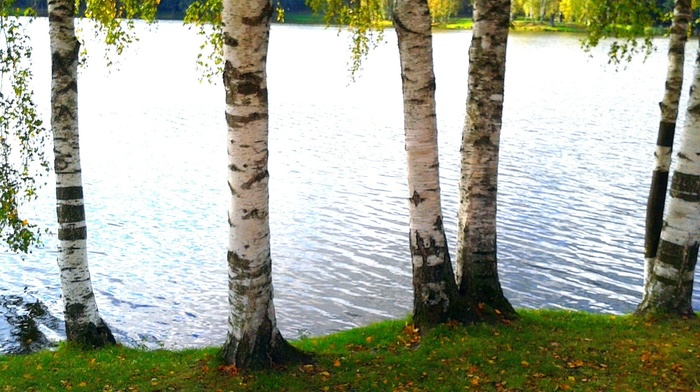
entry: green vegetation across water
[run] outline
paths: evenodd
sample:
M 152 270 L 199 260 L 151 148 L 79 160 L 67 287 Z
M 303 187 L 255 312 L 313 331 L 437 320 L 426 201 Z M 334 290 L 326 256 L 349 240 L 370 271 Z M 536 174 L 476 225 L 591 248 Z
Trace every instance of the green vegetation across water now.
M 593 315 L 579 312 L 522 310 L 520 320 L 505 325 L 443 326 L 422 337 L 402 320 L 385 322 L 323 337 L 295 341 L 296 346 L 315 355 L 315 365 L 295 365 L 269 371 L 241 373 L 219 362 L 217 348 L 177 351 L 145 351 L 120 347 L 85 352 L 63 345 L 56 352 L 47 351 L 25 356 L 0 356 L 0 391 L 283 391 L 558 391 L 685 391 L 700 390 L 700 320 L 647 321 L 629 316 Z
M 550 26 L 549 22 L 542 22 L 527 20 L 517 20 L 512 23 L 511 30 L 517 32 L 553 32 L 586 33 L 586 27 L 575 23 L 557 23 L 553 26 Z M 314 25 L 325 25 L 324 15 L 309 13 L 285 13 L 283 23 L 291 24 Z M 473 28 L 473 22 L 471 18 L 450 18 L 445 22 L 437 23 L 433 26 L 435 30 L 467 30 Z M 391 27 L 391 22 L 386 20 L 383 27 Z

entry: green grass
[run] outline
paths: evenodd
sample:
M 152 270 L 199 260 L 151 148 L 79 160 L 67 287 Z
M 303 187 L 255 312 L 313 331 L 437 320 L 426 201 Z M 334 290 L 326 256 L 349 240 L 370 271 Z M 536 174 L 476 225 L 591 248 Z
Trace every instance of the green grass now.
M 507 325 L 443 326 L 421 337 L 403 320 L 386 322 L 318 338 L 305 339 L 295 342 L 296 346 L 314 354 L 317 364 L 289 366 L 269 371 L 242 373 L 219 362 L 217 348 L 179 351 L 145 351 L 121 347 L 85 352 L 63 345 L 55 352 L 43 352 L 25 356 L 0 356 L 0 391 L 309 391 L 683 391 L 700 391 L 700 323 L 699 319 L 650 322 L 628 316 L 594 315 L 574 312 L 522 310 L 522 319 Z

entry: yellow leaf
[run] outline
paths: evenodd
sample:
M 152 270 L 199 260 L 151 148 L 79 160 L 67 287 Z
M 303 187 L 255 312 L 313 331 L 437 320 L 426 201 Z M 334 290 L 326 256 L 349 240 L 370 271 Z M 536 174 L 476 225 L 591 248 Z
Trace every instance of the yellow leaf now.
M 36 366 L 36 370 L 42 370 L 43 368 L 41 364 L 40 364 Z
M 471 379 L 471 385 L 474 386 L 478 386 L 479 384 L 479 377 L 475 377 Z
M 87 386 L 86 382 L 80 382 L 79 385 L 81 387 L 85 387 Z
M 374 337 L 370 336 L 366 338 L 366 343 L 371 343 L 373 339 L 373 338 Z
M 330 376 L 330 373 L 326 371 L 324 371 L 320 373 L 323 374 L 321 375 L 328 377 Z
M 341 365 L 340 359 L 339 361 L 337 358 L 333 364 L 334 367 L 340 367 Z
M 527 367 L 530 365 L 529 362 L 523 360 L 521 363 L 522 366 Z

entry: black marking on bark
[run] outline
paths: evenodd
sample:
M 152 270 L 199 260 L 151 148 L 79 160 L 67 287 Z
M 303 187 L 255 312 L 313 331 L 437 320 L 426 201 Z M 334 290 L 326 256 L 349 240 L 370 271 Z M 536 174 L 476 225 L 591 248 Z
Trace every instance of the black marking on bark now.
M 675 135 L 676 123 L 674 122 L 661 121 L 659 127 L 657 141 L 657 146 L 666 147 L 673 147 L 673 143 Z
M 437 230 L 441 232 L 443 232 L 444 229 L 442 217 L 440 216 L 438 216 L 433 226 L 435 230 Z
M 83 240 L 87 238 L 87 231 L 86 227 L 80 227 L 76 228 L 67 228 L 58 230 L 58 239 L 61 240 L 70 241 Z
M 657 259 L 661 262 L 670 265 L 679 270 L 686 271 L 694 270 L 696 264 L 698 253 L 698 244 L 680 245 L 672 243 L 668 241 L 661 240 L 658 249 Z
M 244 220 L 253 219 L 261 219 L 264 217 L 260 213 L 258 209 L 253 209 L 248 213 L 244 214 L 241 218 Z
M 269 117 L 267 113 L 254 112 L 246 116 L 236 116 L 226 113 L 226 118 L 227 124 L 231 127 L 238 127 L 241 125 L 247 124 L 255 121 L 264 120 L 268 119 Z
M 668 184 L 669 171 L 654 171 L 647 205 L 646 218 L 645 249 L 645 258 L 654 258 L 657 253 L 660 235 L 663 225 L 663 216 Z
M 238 40 L 232 37 L 227 33 L 224 33 L 223 37 L 224 39 L 224 44 L 231 47 L 237 47 L 239 43 Z
M 83 304 L 79 303 L 72 303 L 74 304 L 67 305 L 65 308 L 65 317 L 68 318 L 73 319 L 78 318 L 82 316 L 85 310 L 85 306 Z
M 57 200 L 72 200 L 83 199 L 83 186 L 75 186 L 73 187 L 56 187 L 56 196 Z
M 250 190 L 253 185 L 265 180 L 265 179 L 269 177 L 269 174 L 267 170 L 266 170 L 258 172 L 253 178 L 252 176 L 252 178 L 241 185 L 241 188 L 245 190 Z
M 260 91 L 263 89 L 260 84 L 253 81 L 246 81 L 248 82 L 239 83 L 237 86 L 237 92 L 243 95 L 259 95 Z
M 414 192 L 411 198 L 409 198 L 409 201 L 413 203 L 416 207 L 423 201 L 426 199 L 422 198 L 421 198 L 417 191 L 414 190 Z
M 483 146 L 493 146 L 493 142 L 492 144 L 491 139 L 487 134 L 476 139 L 473 143 L 474 147 Z
M 77 81 L 73 80 L 72 80 L 67 84 L 65 85 L 61 88 L 56 90 L 56 92 L 60 95 L 67 94 L 65 93 L 77 92 Z M 67 111 L 68 111 L 72 112 L 73 111 L 65 107 L 62 107 Z M 71 118 L 75 118 L 74 114 L 73 116 L 72 114 Z
M 73 16 L 73 8 L 72 4 L 62 3 L 53 7 L 53 11 L 49 13 L 49 22 L 61 22 L 68 18 Z M 56 4 L 55 0 L 53 3 L 51 4 Z
M 678 155 L 679 159 L 683 159 L 685 160 L 692 161 L 689 157 L 684 154 L 680 152 L 676 155 Z
M 683 173 L 676 171 L 673 176 L 672 180 L 670 193 L 672 197 L 681 199 L 682 200 L 690 202 L 700 202 L 700 176 L 696 175 Z
M 85 220 L 85 213 L 84 204 L 78 205 L 59 205 L 56 207 L 58 223 L 70 223 L 81 222 Z
M 268 23 L 273 13 L 273 9 L 272 5 L 270 1 L 266 1 L 265 5 L 260 14 L 253 17 L 242 17 L 241 20 L 243 24 L 250 26 L 256 26 L 260 25 L 264 23 Z
M 228 186 L 232 196 L 238 196 L 238 194 L 237 192 L 233 187 L 230 182 L 227 182 Z
M 230 171 L 237 172 L 241 172 L 243 171 L 234 164 L 231 164 L 228 166 Z

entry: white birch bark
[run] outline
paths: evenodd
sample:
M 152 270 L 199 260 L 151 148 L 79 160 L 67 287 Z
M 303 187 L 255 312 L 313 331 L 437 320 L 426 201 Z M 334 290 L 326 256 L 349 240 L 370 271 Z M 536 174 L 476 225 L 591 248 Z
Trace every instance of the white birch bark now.
M 459 296 L 449 255 L 443 224 L 440 195 L 436 113 L 435 108 L 435 80 L 433 68 L 431 22 L 427 0 L 396 0 L 393 21 L 397 33 L 402 73 L 404 112 L 405 144 L 407 161 L 409 200 L 409 226 L 410 248 L 412 257 L 414 300 L 413 320 L 415 325 L 422 328 L 455 319 L 472 322 L 475 318 L 466 302 Z
M 661 234 L 658 250 L 646 283 L 645 296 L 637 311 L 639 313 L 661 313 L 685 316 L 693 316 L 692 302 L 693 280 L 700 241 L 700 49 L 699 47 L 689 98 L 685 124 L 678 153 L 678 161 L 672 180 L 668 210 Z
M 509 25 L 510 0 L 475 0 L 473 34 L 470 48 L 469 65 L 467 111 L 461 149 L 460 205 L 458 215 L 459 226 L 457 248 L 457 278 L 460 290 L 475 301 L 496 309 L 505 315 L 515 315 L 514 310 L 503 294 L 498 276 L 497 265 L 496 211 L 499 146 L 503 107 L 506 52 Z
M 646 219 L 645 248 L 645 267 L 644 286 L 645 296 L 649 296 L 651 272 L 653 269 L 659 243 L 659 238 L 662 228 L 664 210 L 668 185 L 668 178 L 671 162 L 672 151 L 679 108 L 679 103 L 683 82 L 685 45 L 687 41 L 689 24 L 692 15 L 691 0 L 675 0 L 674 13 L 669 39 L 667 75 L 663 100 L 660 102 L 661 116 L 657 140 L 657 147 L 655 153 L 655 161 L 647 206 Z
M 87 235 L 81 173 L 78 125 L 77 67 L 79 52 L 79 44 L 75 36 L 74 21 L 74 0 L 49 0 L 48 4 L 52 61 L 51 107 L 51 125 L 53 133 L 54 143 L 58 229 L 58 262 L 65 313 L 67 340 L 90 346 L 96 347 L 115 342 L 110 330 L 100 317 L 92 288 L 88 264 L 86 245 Z
M 298 354 L 283 338 L 277 327 L 273 302 L 272 269 L 270 246 L 268 168 L 268 106 L 266 64 L 272 6 L 269 0 L 224 0 L 222 17 L 224 40 L 224 85 L 226 93 L 226 119 L 228 126 L 228 180 L 231 196 L 228 218 L 229 224 L 228 264 L 229 278 L 229 311 L 227 340 L 224 346 L 224 361 L 240 368 L 263 367 L 298 358 Z

